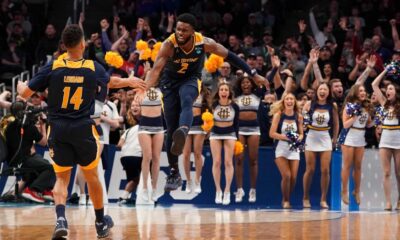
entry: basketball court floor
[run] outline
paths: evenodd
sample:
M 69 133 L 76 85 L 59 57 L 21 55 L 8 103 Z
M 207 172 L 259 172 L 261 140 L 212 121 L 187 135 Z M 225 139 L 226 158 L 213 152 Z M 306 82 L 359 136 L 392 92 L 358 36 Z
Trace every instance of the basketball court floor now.
M 276 209 L 269 209 L 262 206 L 231 206 L 225 207 L 184 205 L 154 206 L 119 206 L 115 204 L 109 204 L 106 208 L 106 212 L 113 217 L 115 225 L 108 239 L 244 239 L 400 239 L 400 212 L 374 211 L 343 212 L 327 211 L 322 211 L 318 209 L 305 210 L 299 209 L 288 210 Z M 40 239 L 51 239 L 55 219 L 54 206 L 47 205 L 19 204 L 0 204 L 0 240 L 11 239 L 25 240 Z M 92 207 L 79 206 L 69 206 L 66 211 L 70 230 L 68 239 L 96 239 L 96 232 L 93 224 L 95 217 Z

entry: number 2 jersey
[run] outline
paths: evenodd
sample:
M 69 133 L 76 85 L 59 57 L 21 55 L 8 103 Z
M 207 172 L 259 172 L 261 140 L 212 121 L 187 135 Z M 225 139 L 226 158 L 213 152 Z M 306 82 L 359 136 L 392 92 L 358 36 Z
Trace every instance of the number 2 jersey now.
M 95 98 L 103 102 L 105 96 L 99 96 L 100 90 L 106 88 L 109 81 L 109 76 L 103 67 L 99 64 L 91 60 L 82 59 L 77 61 L 72 61 L 65 59 L 58 59 L 48 64 L 32 78 L 28 85 L 31 90 L 36 91 L 43 91 L 48 87 L 48 116 L 50 121 L 60 119 L 69 119 L 73 120 L 82 119 L 89 119 L 90 115 L 94 113 Z
M 192 48 L 189 52 L 185 52 L 184 50 L 180 48 L 177 42 L 175 34 L 171 34 L 166 41 L 168 41 L 172 43 L 174 47 L 174 53 L 172 57 L 168 59 L 168 61 L 164 69 L 164 73 L 163 78 L 170 80 L 168 81 L 182 82 L 182 81 L 193 77 L 199 79 L 201 78 L 201 72 L 204 66 L 205 53 L 204 46 L 204 38 L 199 32 L 195 32 L 194 36 L 194 40 Z

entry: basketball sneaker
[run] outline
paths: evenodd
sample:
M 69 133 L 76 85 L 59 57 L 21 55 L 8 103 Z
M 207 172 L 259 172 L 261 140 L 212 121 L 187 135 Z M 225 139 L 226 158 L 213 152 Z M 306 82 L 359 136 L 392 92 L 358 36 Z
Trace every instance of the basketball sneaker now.
M 171 173 L 167 178 L 166 184 L 164 190 L 167 191 L 172 191 L 177 189 L 182 186 L 182 180 L 180 174 L 181 173 Z
M 114 223 L 112 219 L 109 215 L 105 215 L 103 220 L 104 221 L 99 223 L 97 222 L 95 223 L 97 235 L 98 238 L 104 238 L 108 236 L 111 228 L 114 226 Z
M 185 143 L 186 137 L 188 132 L 188 128 L 186 127 L 179 127 L 179 128 L 175 130 L 172 136 L 172 141 L 173 139 L 172 145 L 170 151 L 173 155 L 178 156 L 181 154 L 182 154 Z
M 56 240 L 57 239 L 63 239 L 68 236 L 68 224 L 65 218 L 63 217 L 59 217 L 56 222 L 56 224 L 55 229 L 53 234 L 52 239 Z

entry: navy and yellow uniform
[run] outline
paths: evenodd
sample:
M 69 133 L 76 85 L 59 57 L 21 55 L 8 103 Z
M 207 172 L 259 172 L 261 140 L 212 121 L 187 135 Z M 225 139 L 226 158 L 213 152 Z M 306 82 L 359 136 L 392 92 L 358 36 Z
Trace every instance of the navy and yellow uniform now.
M 60 59 L 50 63 L 43 68 L 29 83 L 29 88 L 34 91 L 43 91 L 48 87 L 48 117 L 50 125 L 48 135 L 48 140 L 50 151 L 50 156 L 54 161 L 53 165 L 55 172 L 62 172 L 71 169 L 74 164 L 79 164 L 85 169 L 91 169 L 96 167 L 100 158 L 98 134 L 95 128 L 94 121 L 89 117 L 94 113 L 95 99 L 104 98 L 99 95 L 99 89 L 107 87 L 109 76 L 101 65 L 91 60 L 84 59 L 77 61 L 71 61 L 64 59 Z
M 174 45 L 174 52 L 173 56 L 169 59 L 165 66 L 163 76 L 161 80 L 161 84 L 165 84 L 164 83 L 173 85 L 178 84 L 189 81 L 193 83 L 193 84 L 197 84 L 197 80 L 201 78 L 201 72 L 204 66 L 205 54 L 204 46 L 203 37 L 200 33 L 195 32 L 193 39 L 194 39 L 194 43 L 192 49 L 188 52 L 186 52 L 178 46 L 176 39 L 175 34 L 170 35 L 167 40 Z
M 163 71 L 163 74 L 160 81 L 160 88 L 163 94 L 164 104 L 164 116 L 167 129 L 166 148 L 170 167 L 174 169 L 178 169 L 178 157 L 170 152 L 172 144 L 172 136 L 175 130 L 182 126 L 191 127 L 193 120 L 193 114 L 192 109 L 193 103 L 198 96 L 200 91 L 200 79 L 205 57 L 204 38 L 200 33 L 195 32 L 190 40 L 193 44 L 191 50 L 187 52 L 180 47 L 176 40 L 175 34 L 171 34 L 169 38 L 165 40 L 173 45 L 173 55 L 168 59 Z

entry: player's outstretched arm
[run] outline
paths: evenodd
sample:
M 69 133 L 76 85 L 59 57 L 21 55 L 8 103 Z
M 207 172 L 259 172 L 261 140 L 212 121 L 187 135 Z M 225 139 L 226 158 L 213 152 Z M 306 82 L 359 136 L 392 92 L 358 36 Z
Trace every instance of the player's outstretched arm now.
M 263 77 L 257 74 L 256 70 L 249 67 L 246 62 L 245 62 L 234 53 L 225 48 L 224 46 L 218 43 L 214 40 L 210 38 L 204 37 L 204 42 L 205 50 L 206 52 L 215 54 L 222 57 L 226 60 L 230 62 L 235 66 L 241 69 L 249 75 L 252 76 L 255 82 L 260 85 L 265 85 L 268 90 L 269 88 L 269 82 Z
M 150 87 L 154 87 L 157 86 L 158 82 L 159 82 L 160 74 L 162 70 L 166 64 L 168 60 L 173 54 L 173 47 L 172 43 L 167 40 L 165 41 L 164 41 L 159 51 L 155 61 L 153 67 L 148 73 L 146 76 L 146 90 L 150 88 Z
M 144 89 L 146 86 L 145 82 L 141 79 L 133 76 L 131 76 L 128 78 L 122 78 L 114 76 L 111 76 L 108 84 L 108 88 L 125 88 L 123 87 L 139 88 Z
M 18 81 L 17 87 L 17 91 L 20 96 L 25 99 L 29 98 L 32 94 L 33 96 L 34 91 L 29 88 L 26 82 Z

